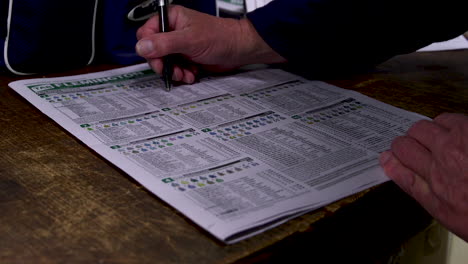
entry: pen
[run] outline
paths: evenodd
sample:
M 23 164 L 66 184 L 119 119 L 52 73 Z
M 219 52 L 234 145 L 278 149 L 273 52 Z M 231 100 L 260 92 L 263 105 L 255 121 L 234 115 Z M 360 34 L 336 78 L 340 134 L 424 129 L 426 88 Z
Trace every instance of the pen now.
M 170 31 L 169 27 L 168 14 L 167 7 L 168 3 L 167 0 L 157 0 L 158 2 L 157 9 L 158 7 L 159 16 L 160 28 L 160 32 L 168 32 Z M 164 58 L 163 56 L 163 78 L 165 85 L 166 91 L 170 91 L 172 87 L 172 83 L 171 82 L 173 71 L 173 67 L 172 62 L 169 56 L 165 56 Z

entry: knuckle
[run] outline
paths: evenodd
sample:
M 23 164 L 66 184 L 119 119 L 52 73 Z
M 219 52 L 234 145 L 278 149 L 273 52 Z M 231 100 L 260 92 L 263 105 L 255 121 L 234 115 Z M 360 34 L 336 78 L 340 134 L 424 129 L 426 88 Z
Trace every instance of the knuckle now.
M 445 112 L 440 114 L 434 118 L 434 121 L 439 121 L 449 119 L 451 118 L 453 114 L 451 113 Z
M 421 143 L 426 144 L 430 144 L 434 146 L 439 146 L 441 142 L 446 141 L 449 136 L 450 138 L 450 130 L 447 129 L 431 121 L 427 120 L 422 120 L 417 122 L 411 126 L 408 130 L 407 135 L 410 137 L 415 139 Z
M 449 128 L 451 127 L 455 127 L 463 125 L 468 123 L 468 117 L 466 114 L 460 113 L 443 113 L 434 118 L 434 122 L 437 123 L 441 124 Z
M 410 135 L 414 134 L 422 132 L 420 131 L 424 131 L 427 129 L 432 126 L 432 122 L 427 120 L 421 120 L 416 122 L 408 129 L 408 133 L 406 133 Z
M 142 27 L 137 30 L 136 35 L 138 40 L 140 39 L 149 37 L 154 34 L 152 31 L 144 27 Z
M 172 5 L 171 7 L 171 11 L 172 10 L 175 12 L 181 12 L 182 8 L 180 5 Z
M 408 150 L 408 146 L 411 140 L 411 139 L 405 136 L 401 136 L 394 139 L 391 144 L 391 150 L 397 158 L 402 159 L 403 159 L 407 156 Z
M 139 28 L 136 33 L 137 38 L 138 40 L 142 38 L 143 34 L 143 28 Z

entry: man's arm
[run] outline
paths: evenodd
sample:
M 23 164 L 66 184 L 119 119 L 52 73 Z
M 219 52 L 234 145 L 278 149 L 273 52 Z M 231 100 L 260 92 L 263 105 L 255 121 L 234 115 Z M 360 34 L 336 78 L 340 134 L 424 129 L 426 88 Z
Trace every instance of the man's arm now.
M 412 52 L 433 42 L 445 40 L 458 36 L 468 30 L 468 21 L 464 17 L 466 13 L 466 2 L 451 0 L 443 2 L 432 0 L 302 0 L 274 0 L 269 4 L 246 15 L 265 42 L 283 57 L 302 74 L 315 77 L 326 76 L 342 73 L 350 73 L 368 69 L 396 55 Z

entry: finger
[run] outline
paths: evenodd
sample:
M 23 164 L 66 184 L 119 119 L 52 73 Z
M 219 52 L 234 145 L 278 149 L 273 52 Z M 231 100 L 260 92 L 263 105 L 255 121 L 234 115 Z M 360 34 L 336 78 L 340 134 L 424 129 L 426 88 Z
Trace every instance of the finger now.
M 173 77 L 172 78 L 174 81 L 187 83 L 190 84 L 194 82 L 195 81 L 195 77 L 194 73 L 187 69 L 179 67 L 180 66 L 175 66 L 174 69 Z
M 160 25 L 159 14 L 155 14 L 155 15 L 151 17 L 146 21 L 144 25 L 140 27 L 137 31 L 137 39 L 140 39 L 156 33 L 160 33 Z M 184 8 L 182 8 L 173 6 L 169 6 L 169 16 L 168 14 L 169 22 L 169 27 L 172 29 L 178 29 L 177 26 L 177 22 L 179 17 L 180 17 L 178 13 Z
M 153 60 L 149 60 L 148 62 L 150 66 L 154 71 L 160 75 L 162 74 L 163 68 L 163 63 L 162 59 L 151 59 Z
M 380 154 L 379 160 L 382 167 L 387 176 L 391 179 L 398 185 L 406 192 L 411 195 L 412 195 L 414 191 L 416 178 L 416 174 L 410 169 L 404 166 L 400 161 L 393 153 L 392 151 L 387 151 Z
M 159 17 L 157 15 L 150 17 L 145 23 L 145 24 L 138 29 L 136 34 L 138 40 L 149 36 L 160 31 L 159 28 Z
M 199 69 L 199 65 L 190 61 L 190 60 L 183 56 L 175 56 L 171 57 L 174 59 L 175 64 L 180 66 L 181 68 L 186 70 L 194 74 L 195 76 L 198 75 Z
M 433 162 L 433 160 L 431 152 L 412 137 L 402 136 L 394 139 L 391 145 L 391 150 L 393 154 L 402 164 L 418 174 L 426 178 L 427 182 L 431 180 L 429 178 L 431 165 Z
M 186 83 L 190 84 L 194 83 L 195 79 L 195 75 L 191 70 L 183 68 L 182 71 L 183 69 L 183 77 L 182 81 Z
M 189 71 L 193 73 L 195 77 L 198 75 L 199 71 L 199 67 L 197 65 L 191 64 L 192 65 L 188 65 L 187 69 L 188 67 Z M 195 82 L 195 79 L 194 80 Z
M 391 151 L 386 151 L 381 154 L 379 159 L 382 167 L 387 176 L 391 179 L 402 189 L 411 196 L 429 212 L 433 215 L 437 214 L 441 206 L 440 200 L 434 195 L 428 182 L 427 182 L 421 177 L 410 169 L 403 165 L 398 158 L 395 157 Z
M 137 42 L 136 46 L 136 50 L 139 55 L 148 59 L 157 58 L 177 53 L 185 55 L 190 55 L 191 47 L 192 46 L 189 42 L 191 38 L 186 31 L 171 31 L 173 32 L 160 33 L 154 34 L 146 38 L 141 39 Z
M 434 123 L 438 124 L 448 129 L 449 129 L 463 123 L 468 122 L 468 116 L 458 113 L 443 113 L 434 118 Z
M 444 127 L 431 121 L 427 120 L 422 120 L 417 122 L 411 126 L 407 132 L 407 136 L 411 137 L 418 141 L 422 145 L 434 153 L 434 149 L 438 149 L 438 143 L 440 138 L 445 138 L 448 134 L 449 131 Z
M 181 81 L 190 84 L 195 82 L 196 71 L 191 69 L 198 69 L 195 67 L 190 67 L 190 69 L 187 69 L 177 65 L 174 65 L 173 71 L 173 75 L 171 76 L 172 80 L 177 81 Z M 163 69 L 164 65 L 163 64 L 163 60 L 159 59 L 155 59 L 148 61 L 148 62 L 150 66 L 154 71 L 160 75 L 162 74 Z
M 175 30 L 184 25 L 184 19 L 180 19 L 182 18 L 188 15 L 190 15 L 186 13 L 195 12 L 194 10 L 188 9 L 182 6 L 178 5 L 169 5 L 168 8 L 169 15 L 168 16 L 169 23 L 169 27 L 174 30 Z
M 177 82 L 178 82 L 182 81 L 183 77 L 183 72 L 181 68 L 180 67 L 180 66 L 175 65 L 173 70 L 173 74 L 172 79 L 173 80 Z
M 143 26 L 140 27 L 137 31 L 137 38 L 139 39 L 150 34 L 152 34 L 160 32 L 160 26 L 159 13 L 158 13 L 148 19 Z M 179 15 L 180 12 L 183 12 L 184 7 L 183 9 L 181 6 L 174 5 L 170 5 L 168 9 L 169 15 L 168 14 L 169 23 L 169 27 L 172 29 L 177 29 L 177 22 L 180 16 Z

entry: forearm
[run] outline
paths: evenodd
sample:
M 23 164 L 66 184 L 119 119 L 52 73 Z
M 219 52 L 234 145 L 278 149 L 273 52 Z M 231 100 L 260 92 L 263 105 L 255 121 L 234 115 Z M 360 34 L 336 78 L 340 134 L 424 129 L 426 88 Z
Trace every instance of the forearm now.
M 448 0 L 442 4 L 435 0 L 381 0 L 377 1 L 359 0 L 274 0 L 266 6 L 246 15 L 259 34 L 271 48 L 286 59 L 290 65 L 297 68 L 303 73 L 317 76 L 333 74 L 337 72 L 348 73 L 368 69 L 396 55 L 412 52 L 433 42 L 448 39 L 468 30 L 468 20 L 464 19 L 463 10 L 464 1 Z M 436 19 L 439 17 L 448 17 L 444 20 Z

